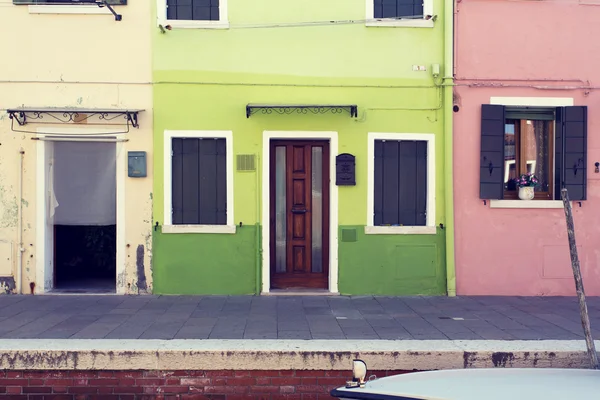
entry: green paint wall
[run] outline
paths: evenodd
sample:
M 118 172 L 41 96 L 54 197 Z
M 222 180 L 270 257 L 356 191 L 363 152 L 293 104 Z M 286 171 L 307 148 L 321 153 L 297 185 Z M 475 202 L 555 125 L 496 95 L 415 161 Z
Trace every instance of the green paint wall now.
M 153 260 L 155 281 L 153 291 L 157 294 L 180 294 L 185 295 L 200 294 L 237 295 L 254 293 L 256 286 L 255 261 L 254 255 L 256 250 L 255 241 L 256 227 L 251 225 L 239 228 L 235 235 L 217 234 L 166 234 L 155 232 L 154 237 Z
M 338 212 L 340 229 L 357 228 L 357 242 L 339 242 L 339 290 L 346 294 L 443 294 L 445 290 L 444 232 L 433 235 L 364 235 L 367 216 L 367 132 L 430 133 L 436 134 L 436 224 L 446 223 L 444 196 L 444 118 L 443 88 L 436 85 L 429 71 L 432 64 L 443 64 L 443 22 L 439 17 L 434 28 L 369 28 L 361 24 L 275 28 L 251 28 L 252 24 L 364 19 L 365 0 L 306 0 L 295 5 L 272 0 L 243 1 L 229 0 L 229 19 L 231 26 L 229 30 L 174 29 L 163 34 L 157 29 L 153 33 L 154 101 L 154 220 L 163 224 L 164 185 L 163 130 L 232 130 L 234 137 L 233 144 L 234 154 L 257 154 L 259 167 L 262 162 L 262 131 L 338 131 L 339 153 L 349 152 L 356 156 L 357 186 L 339 188 Z M 256 242 L 253 225 L 262 222 L 260 212 L 262 187 L 260 167 L 256 172 L 234 172 L 234 222 L 242 225 L 235 234 L 154 234 L 153 261 L 154 285 L 156 293 L 234 294 L 255 292 L 257 287 Z M 360 117 L 353 119 L 347 114 L 301 115 L 256 114 L 246 119 L 245 106 L 250 103 L 358 104 Z M 435 1 L 435 14 L 442 14 L 442 1 Z M 428 71 L 413 71 L 412 65 L 425 65 Z M 379 275 L 362 276 L 373 268 Z M 420 250 L 426 255 L 422 260 L 416 255 Z M 435 260 L 433 268 L 424 260 Z
M 444 232 L 438 227 L 436 235 L 407 235 L 400 239 L 395 235 L 365 235 L 363 226 L 356 225 L 352 226 L 339 226 L 339 259 L 340 277 L 339 290 L 341 294 L 416 295 L 437 295 L 445 292 L 445 274 L 444 263 L 445 255 Z

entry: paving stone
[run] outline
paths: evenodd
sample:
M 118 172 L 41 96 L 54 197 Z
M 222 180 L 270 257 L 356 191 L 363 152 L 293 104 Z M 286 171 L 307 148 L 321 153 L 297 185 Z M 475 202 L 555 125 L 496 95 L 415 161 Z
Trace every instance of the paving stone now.
M 280 339 L 303 339 L 307 340 L 310 339 L 314 339 L 314 337 L 312 336 L 310 331 L 306 330 L 293 330 L 291 331 L 278 331 L 277 334 L 277 338 Z
M 208 328 L 201 326 L 197 326 L 185 325 L 179 329 L 174 338 L 175 339 L 208 339 L 212 330 L 212 326 Z
M 409 340 L 413 339 L 412 335 L 402 327 L 381 327 L 377 328 L 374 328 L 375 332 L 376 332 L 380 339 L 387 340 Z
M 135 296 L 41 295 L 30 296 L 0 296 L 0 336 L 15 338 L 140 338 L 261 338 L 342 339 L 347 338 L 401 340 L 411 339 L 482 338 L 492 340 L 582 339 L 583 335 L 576 297 L 460 296 L 456 297 L 418 296 L 404 297 L 382 296 L 164 296 L 155 295 Z M 600 339 L 600 297 L 587 297 L 593 336 Z
M 141 334 L 140 339 L 162 339 L 164 340 L 173 339 L 178 332 L 182 328 L 183 323 L 163 322 L 156 322 L 151 325 Z

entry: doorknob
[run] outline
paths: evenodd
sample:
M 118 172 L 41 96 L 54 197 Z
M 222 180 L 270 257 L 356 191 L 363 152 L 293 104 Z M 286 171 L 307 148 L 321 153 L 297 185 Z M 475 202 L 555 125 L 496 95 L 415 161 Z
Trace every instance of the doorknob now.
M 300 213 L 306 213 L 307 211 L 306 209 L 300 210 L 296 210 L 292 209 L 291 212 L 295 214 Z

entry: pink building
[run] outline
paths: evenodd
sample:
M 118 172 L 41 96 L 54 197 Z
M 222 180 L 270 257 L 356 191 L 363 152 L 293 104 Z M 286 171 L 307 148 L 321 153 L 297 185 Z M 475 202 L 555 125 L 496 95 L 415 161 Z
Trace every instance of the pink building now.
M 586 295 L 600 295 L 600 172 L 597 167 L 600 156 L 600 45 L 595 38 L 600 37 L 600 2 L 554 1 L 513 1 L 457 0 L 455 28 L 455 67 L 454 162 L 457 295 L 575 295 L 575 290 L 570 261 L 565 220 L 559 189 L 565 184 L 572 201 L 576 235 Z M 540 181 L 533 200 L 520 200 L 512 178 L 533 171 Z

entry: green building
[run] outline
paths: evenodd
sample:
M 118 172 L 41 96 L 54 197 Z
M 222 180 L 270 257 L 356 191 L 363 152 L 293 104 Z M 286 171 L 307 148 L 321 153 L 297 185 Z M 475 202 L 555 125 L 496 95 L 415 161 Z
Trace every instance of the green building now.
M 271 0 L 159 0 L 156 15 L 158 28 L 153 33 L 154 122 L 154 207 L 153 268 L 154 294 L 257 294 L 278 291 L 313 291 L 345 294 L 434 295 L 454 294 L 454 279 L 451 169 L 452 165 L 452 7 L 439 0 L 310 0 L 294 3 Z

